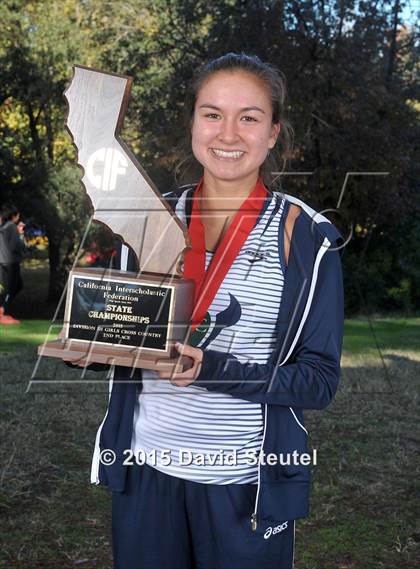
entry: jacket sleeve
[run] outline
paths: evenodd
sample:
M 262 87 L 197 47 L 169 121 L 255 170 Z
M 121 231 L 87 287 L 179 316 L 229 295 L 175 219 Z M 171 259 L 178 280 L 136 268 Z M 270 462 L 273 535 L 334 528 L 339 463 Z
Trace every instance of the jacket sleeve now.
M 212 391 L 228 393 L 234 396 L 255 402 L 288 406 L 306 409 L 323 409 L 330 403 L 336 392 L 340 376 L 340 365 L 344 320 L 344 306 L 342 273 L 340 256 L 337 250 L 333 251 L 329 250 L 324 256 L 320 264 L 318 278 L 310 310 L 293 353 L 286 364 L 280 366 L 275 362 L 263 364 L 239 362 L 235 356 L 212 350 L 204 350 L 202 366 L 199 375 L 194 384 Z

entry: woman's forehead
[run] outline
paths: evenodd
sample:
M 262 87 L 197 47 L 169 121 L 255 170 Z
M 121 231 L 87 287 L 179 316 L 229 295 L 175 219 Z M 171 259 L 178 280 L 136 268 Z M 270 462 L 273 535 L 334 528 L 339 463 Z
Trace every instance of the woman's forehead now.
M 232 71 L 218 71 L 205 80 L 198 93 L 196 103 L 200 106 L 207 100 L 213 104 L 215 100 L 221 103 L 239 106 L 252 106 L 257 102 L 266 106 L 271 106 L 271 100 L 269 91 L 265 83 L 260 79 L 251 73 L 240 70 Z

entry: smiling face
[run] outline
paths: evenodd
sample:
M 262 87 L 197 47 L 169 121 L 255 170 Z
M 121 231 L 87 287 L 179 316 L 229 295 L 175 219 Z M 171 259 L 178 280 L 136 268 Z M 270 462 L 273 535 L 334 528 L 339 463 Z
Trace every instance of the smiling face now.
M 215 182 L 256 184 L 260 168 L 266 157 L 269 149 L 274 146 L 280 129 L 280 124 L 272 124 L 272 108 L 268 89 L 262 81 L 250 73 L 238 70 L 236 71 L 219 71 L 206 80 L 200 89 L 197 96 L 192 124 L 192 150 L 196 159 L 203 165 L 205 179 L 211 178 Z

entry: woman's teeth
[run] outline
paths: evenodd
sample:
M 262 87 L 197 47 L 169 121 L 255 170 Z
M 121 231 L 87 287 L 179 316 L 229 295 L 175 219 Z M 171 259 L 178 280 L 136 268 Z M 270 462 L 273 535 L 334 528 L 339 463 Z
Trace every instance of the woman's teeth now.
M 219 149 L 211 148 L 212 151 L 216 156 L 224 158 L 239 158 L 245 153 L 242 151 L 224 151 Z

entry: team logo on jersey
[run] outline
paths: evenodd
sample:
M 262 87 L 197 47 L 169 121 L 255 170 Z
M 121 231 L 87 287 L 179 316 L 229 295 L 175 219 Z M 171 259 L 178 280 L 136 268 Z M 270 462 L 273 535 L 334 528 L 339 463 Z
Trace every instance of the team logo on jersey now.
M 203 320 L 200 324 L 195 330 L 195 331 L 191 333 L 189 340 L 189 344 L 194 347 L 198 346 L 203 339 L 206 335 L 211 325 L 211 318 L 209 313 L 207 312 Z
M 227 308 L 216 315 L 213 324 L 209 313 L 207 312 L 205 317 L 203 320 L 190 337 L 189 344 L 193 346 L 198 346 L 203 349 L 204 349 L 214 340 L 219 336 L 223 329 L 232 326 L 238 322 L 241 316 L 242 312 L 240 304 L 236 297 L 229 292 L 230 302 Z M 210 333 L 202 344 L 201 343 L 208 333 L 212 326 L 212 329 Z

